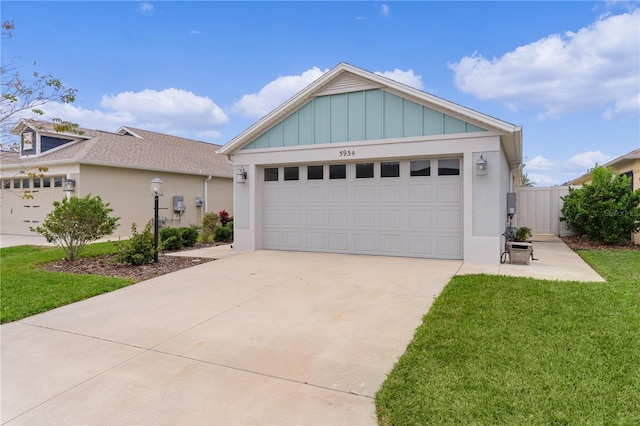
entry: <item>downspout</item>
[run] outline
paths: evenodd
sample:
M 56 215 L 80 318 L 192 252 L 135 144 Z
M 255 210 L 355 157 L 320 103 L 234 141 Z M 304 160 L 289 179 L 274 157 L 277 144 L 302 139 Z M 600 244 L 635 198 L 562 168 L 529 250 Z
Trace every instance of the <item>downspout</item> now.
M 204 182 L 204 213 L 206 214 L 208 211 L 208 182 L 211 180 L 213 176 L 211 175 L 209 175 L 207 179 Z

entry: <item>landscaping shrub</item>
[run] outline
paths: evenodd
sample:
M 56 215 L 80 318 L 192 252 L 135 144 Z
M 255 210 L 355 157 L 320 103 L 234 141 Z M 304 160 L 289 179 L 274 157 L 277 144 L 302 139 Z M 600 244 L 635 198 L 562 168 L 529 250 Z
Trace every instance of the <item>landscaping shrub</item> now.
M 183 242 L 180 228 L 165 227 L 160 229 L 159 236 L 160 243 L 163 249 L 172 251 L 179 250 L 183 248 Z
M 566 221 L 571 230 L 591 240 L 609 244 L 618 243 L 629 239 L 632 233 L 640 230 L 640 190 L 632 191 L 629 177 L 615 174 L 611 169 L 596 165 L 592 172 L 592 183 L 584 185 L 580 188 L 569 188 L 569 194 L 562 198 L 564 202 L 561 220 Z
M 182 242 L 184 247 L 193 247 L 196 243 L 199 235 L 198 230 L 195 226 L 180 228 Z
M 103 203 L 102 199 L 98 196 L 93 197 L 89 194 L 82 198 L 74 196 L 53 202 L 54 210 L 48 214 L 42 225 L 36 228 L 30 227 L 29 229 L 44 236 L 48 242 L 53 242 L 64 250 L 67 260 L 72 263 L 88 244 L 112 233 L 118 225 L 119 217 L 110 217 L 109 214 L 114 210 L 109 207 L 110 203 Z
M 214 235 L 213 234 L 214 241 L 219 242 L 224 242 L 231 241 L 232 239 L 233 233 L 233 229 L 226 226 L 219 226 L 215 228 Z
M 137 233 L 136 223 L 132 224 L 131 231 L 132 234 L 130 239 L 117 244 L 118 251 L 117 260 L 119 262 L 131 265 L 137 266 L 151 263 L 154 259 L 155 252 L 154 241 L 154 236 L 151 230 L 153 221 L 149 221 L 141 234 Z
M 226 210 L 222 210 L 219 212 L 219 216 L 220 224 L 223 226 L 228 226 L 226 225 L 234 219 L 229 215 L 229 214 Z
M 202 220 L 202 240 L 206 242 L 212 240 L 215 229 L 219 224 L 219 220 L 220 216 L 218 214 L 211 212 L 205 214 Z

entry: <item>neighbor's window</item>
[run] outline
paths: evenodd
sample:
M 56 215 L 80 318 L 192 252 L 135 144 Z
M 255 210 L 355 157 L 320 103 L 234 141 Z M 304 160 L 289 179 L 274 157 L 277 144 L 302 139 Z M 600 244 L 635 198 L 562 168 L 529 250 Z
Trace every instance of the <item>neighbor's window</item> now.
M 322 180 L 323 178 L 323 166 L 321 165 L 314 165 L 312 166 L 308 166 L 307 169 L 307 179 L 310 180 Z
M 431 160 L 411 160 L 410 163 L 410 176 L 430 176 L 431 168 Z
M 340 164 L 338 165 L 330 165 L 329 168 L 329 178 L 332 179 L 346 179 L 346 164 Z
M 393 177 L 400 177 L 400 167 L 399 162 L 382 162 L 380 166 L 381 178 Z
M 372 163 L 357 163 L 356 166 L 356 178 L 373 178 L 374 176 L 374 164 Z
M 460 159 L 442 159 L 438 161 L 438 176 L 445 176 L 460 175 Z
M 284 167 L 284 180 L 287 181 L 295 181 L 299 180 L 299 168 L 297 167 Z
M 265 168 L 264 171 L 264 181 L 278 181 L 278 168 Z

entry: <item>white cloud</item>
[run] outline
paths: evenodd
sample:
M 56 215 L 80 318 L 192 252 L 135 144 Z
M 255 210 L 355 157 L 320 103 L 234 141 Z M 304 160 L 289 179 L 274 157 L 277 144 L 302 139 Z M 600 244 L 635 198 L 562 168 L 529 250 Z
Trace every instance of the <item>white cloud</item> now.
M 299 75 L 287 76 L 281 76 L 266 85 L 257 93 L 245 95 L 233 105 L 231 110 L 247 118 L 259 118 L 267 114 L 310 84 L 322 75 L 328 70 L 322 71 L 315 66 Z
M 191 29 L 193 30 L 190 30 L 190 34 L 193 35 L 200 35 L 201 33 L 201 32 L 195 29 Z
M 173 88 L 157 91 L 147 89 L 140 92 L 125 92 L 115 95 L 104 95 L 100 104 L 105 110 L 92 110 L 84 109 L 68 104 L 50 103 L 45 106 L 46 118 L 60 117 L 66 120 L 79 123 L 81 127 L 115 131 L 121 126 L 127 125 L 170 134 L 187 136 L 193 134 L 208 138 L 216 138 L 221 135 L 215 128 L 228 122 L 228 118 L 224 111 L 209 98 L 195 95 L 191 92 Z
M 589 151 L 577 154 L 569 158 L 567 162 L 569 166 L 577 166 L 585 169 L 589 169 L 594 167 L 596 163 L 601 165 L 607 162 L 613 158 L 605 154 L 598 150 L 599 151 Z
M 140 2 L 138 6 L 140 11 L 143 13 L 149 13 L 153 12 L 153 8 L 154 8 L 152 4 L 148 2 Z
M 590 109 L 602 109 L 604 117 L 611 119 L 620 114 L 640 112 L 640 8 L 631 12 L 617 15 L 603 15 L 592 24 L 577 31 L 554 34 L 506 53 L 502 57 L 489 60 L 476 53 L 450 65 L 458 89 L 482 99 L 503 101 L 510 109 L 532 106 L 543 109 L 541 117 L 556 117 L 576 111 Z
M 538 187 L 551 186 L 559 184 L 555 178 L 544 174 L 534 173 L 527 173 L 527 176 L 534 186 Z
M 554 167 L 554 162 L 545 158 L 542 156 L 538 155 L 531 160 L 526 163 L 526 167 L 528 170 L 541 171 L 548 170 Z
M 392 71 L 376 72 L 374 73 L 401 83 L 420 90 L 423 90 L 423 86 L 422 77 L 419 75 L 415 75 L 413 70 L 403 71 L 397 68 Z
M 390 12 L 390 9 L 388 5 L 384 4 L 383 3 L 380 7 L 380 14 L 384 16 L 389 16 Z

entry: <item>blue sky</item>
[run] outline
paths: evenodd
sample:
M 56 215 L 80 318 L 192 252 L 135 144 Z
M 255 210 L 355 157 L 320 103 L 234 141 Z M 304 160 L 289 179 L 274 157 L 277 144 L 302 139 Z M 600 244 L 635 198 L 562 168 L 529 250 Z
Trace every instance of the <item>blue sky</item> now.
M 3 0 L 0 5 L 1 20 L 14 21 L 13 37 L 2 40 L 2 64 L 17 64 L 22 76 L 34 70 L 56 76 L 79 92 L 73 105 L 47 104 L 46 117 L 61 117 L 86 127 L 112 131 L 128 125 L 223 145 L 341 61 L 382 74 L 442 98 L 523 127 L 525 171 L 538 186 L 559 184 L 583 174 L 596 163 L 600 164 L 640 147 L 640 2 L 445 1 L 270 2 L 174 1 L 56 1 L 40 2 Z

